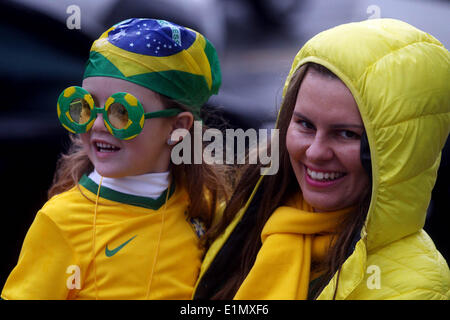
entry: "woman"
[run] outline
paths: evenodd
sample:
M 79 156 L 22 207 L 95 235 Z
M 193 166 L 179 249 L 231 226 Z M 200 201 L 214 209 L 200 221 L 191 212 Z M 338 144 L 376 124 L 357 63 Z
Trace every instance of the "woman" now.
M 285 86 L 284 97 L 277 121 L 280 132 L 280 172 L 271 176 L 259 176 L 259 167 L 249 167 L 244 173 L 216 229 L 210 232 L 212 243 L 204 260 L 194 298 L 239 299 L 450 299 L 450 272 L 446 262 L 422 228 L 440 160 L 440 152 L 449 133 L 450 117 L 449 53 L 435 38 L 401 21 L 389 19 L 380 19 L 342 25 L 319 34 L 306 43 L 295 58 Z

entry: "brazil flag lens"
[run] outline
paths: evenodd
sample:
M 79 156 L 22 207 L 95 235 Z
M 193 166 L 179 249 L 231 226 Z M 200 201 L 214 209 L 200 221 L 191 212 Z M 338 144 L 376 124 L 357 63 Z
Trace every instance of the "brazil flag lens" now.
M 89 105 L 85 100 L 81 98 L 77 98 L 72 100 L 72 101 L 69 105 L 69 114 L 72 120 L 78 124 L 84 124 L 88 122 L 91 116 L 91 111 Z
M 124 105 L 120 103 L 114 102 L 109 107 L 107 113 L 108 119 L 112 126 L 117 129 L 121 129 L 125 128 L 129 121 L 128 112 Z

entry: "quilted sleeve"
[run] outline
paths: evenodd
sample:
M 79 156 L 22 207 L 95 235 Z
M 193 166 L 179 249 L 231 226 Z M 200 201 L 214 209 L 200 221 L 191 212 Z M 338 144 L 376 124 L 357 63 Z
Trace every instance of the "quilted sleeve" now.
M 450 270 L 445 260 L 435 247 L 432 241 L 425 231 L 422 230 L 414 234 L 399 240 L 374 252 L 369 253 L 365 277 L 348 298 L 349 299 L 380 300 L 450 300 Z

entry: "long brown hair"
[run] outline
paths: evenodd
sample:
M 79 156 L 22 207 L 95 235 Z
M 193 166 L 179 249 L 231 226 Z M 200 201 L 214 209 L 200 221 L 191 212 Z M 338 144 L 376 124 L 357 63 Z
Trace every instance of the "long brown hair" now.
M 196 165 L 192 158 L 190 164 L 182 164 L 178 165 L 170 164 L 170 169 L 171 175 L 176 185 L 183 186 L 186 190 L 190 199 L 190 205 L 187 213 L 189 217 L 200 218 L 207 228 L 210 226 L 216 209 L 221 201 L 228 199 L 231 189 L 230 178 L 233 167 L 225 165 L 217 165 L 204 163 Z M 78 135 L 71 135 L 71 144 L 67 152 L 61 155 L 57 162 L 56 169 L 51 187 L 48 192 L 48 198 L 68 190 L 76 186 L 79 188 L 78 182 L 83 175 L 91 172 L 94 168 L 85 151 L 84 152 L 82 141 Z M 170 98 L 163 95 L 159 95 L 164 107 L 167 108 L 178 108 L 189 112 L 189 108 Z M 210 111 L 202 111 L 201 118 L 213 117 L 216 123 L 225 123 L 223 119 L 219 116 Z M 191 139 L 191 148 L 193 149 L 194 139 Z M 203 131 L 207 130 L 206 125 L 202 125 Z M 193 126 L 190 131 L 193 136 Z M 221 126 L 219 130 L 225 130 Z
M 287 131 L 295 105 L 299 88 L 306 72 L 311 68 L 326 76 L 338 79 L 332 72 L 320 65 L 312 63 L 307 63 L 299 68 L 293 75 L 281 106 L 277 124 L 279 130 L 279 147 L 280 153 L 279 157 L 280 169 L 277 174 L 264 177 L 257 192 L 261 194 L 254 200 L 259 202 L 256 208 L 256 222 L 251 230 L 249 230 L 245 241 L 235 254 L 234 259 L 241 261 L 234 270 L 230 270 L 226 284 L 214 295 L 213 299 L 232 299 L 252 267 L 261 246 L 260 234 L 265 224 L 275 209 L 283 204 L 296 193 L 301 191 L 292 168 L 286 146 L 286 139 Z M 342 229 L 337 231 L 332 246 L 329 250 L 326 260 L 319 266 L 314 266 L 321 270 L 325 270 L 321 281 L 317 282 L 314 289 L 314 294 L 312 298 L 316 298 L 338 270 L 346 259 L 357 234 L 363 225 L 370 201 L 370 193 L 368 189 L 359 206 L 346 220 L 342 225 Z M 223 217 L 219 224 L 210 230 L 207 242 L 210 243 L 222 233 L 238 212 L 245 204 L 260 177 L 260 165 L 249 165 L 245 168 L 233 194 L 224 212 Z M 335 295 L 338 290 L 336 285 Z

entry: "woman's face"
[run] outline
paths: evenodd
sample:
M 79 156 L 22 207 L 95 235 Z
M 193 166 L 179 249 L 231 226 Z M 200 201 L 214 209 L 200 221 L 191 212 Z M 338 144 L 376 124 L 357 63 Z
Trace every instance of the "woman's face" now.
M 121 140 L 111 135 L 105 126 L 101 114 L 98 115 L 90 131 L 81 135 L 84 147 L 91 161 L 101 176 L 116 178 L 155 172 L 162 172 L 167 171 L 170 157 L 170 150 L 166 143 L 172 129 L 169 118 L 158 118 L 146 120 L 142 131 L 137 137 L 129 140 Z M 82 86 L 93 96 L 96 107 L 103 107 L 108 97 L 117 92 L 127 92 L 136 97 L 141 103 L 146 113 L 164 109 L 158 95 L 153 91 L 133 83 L 120 79 L 108 77 L 90 77 L 83 80 Z
M 349 89 L 339 80 L 318 73 L 310 69 L 306 74 L 300 87 L 292 117 L 287 131 L 286 142 L 291 164 L 305 200 L 317 211 L 333 211 L 356 205 L 360 200 L 364 190 L 369 187 L 369 178 L 362 166 L 360 158 L 360 138 L 364 131 L 363 124 L 355 101 Z

